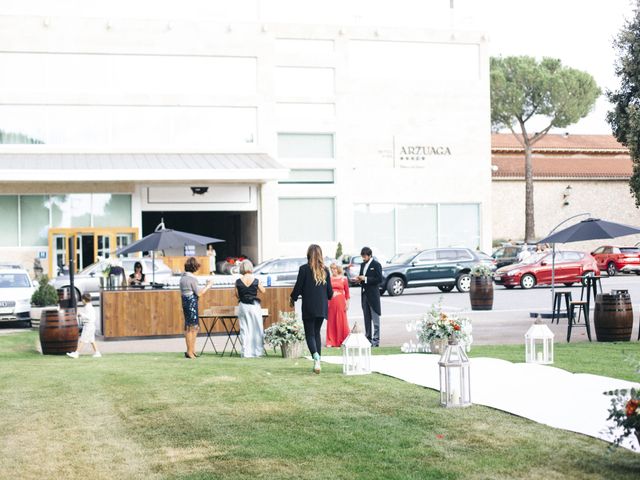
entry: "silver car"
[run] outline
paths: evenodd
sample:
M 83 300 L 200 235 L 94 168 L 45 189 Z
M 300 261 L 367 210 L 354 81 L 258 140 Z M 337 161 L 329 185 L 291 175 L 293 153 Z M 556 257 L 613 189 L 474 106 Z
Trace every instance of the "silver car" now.
M 8 266 L 10 267 L 0 266 L 0 322 L 21 322 L 25 326 L 30 326 L 30 315 L 31 297 L 35 290 L 35 288 L 26 270 L 18 267 Z
M 127 279 L 133 272 L 135 263 L 140 262 L 143 267 L 143 272 L 145 275 L 145 283 L 149 284 L 153 281 L 158 284 L 166 284 L 171 283 L 172 271 L 161 259 L 155 258 L 155 280 L 152 268 L 152 258 L 133 258 L 125 258 L 119 259 L 122 263 Z M 98 299 L 101 286 L 102 273 L 108 264 L 108 261 L 102 261 L 90 265 L 74 275 L 74 285 L 78 294 L 81 295 L 87 292 L 91 294 L 93 300 Z M 69 275 L 64 275 L 53 278 L 52 283 L 55 288 L 59 289 L 70 285 Z

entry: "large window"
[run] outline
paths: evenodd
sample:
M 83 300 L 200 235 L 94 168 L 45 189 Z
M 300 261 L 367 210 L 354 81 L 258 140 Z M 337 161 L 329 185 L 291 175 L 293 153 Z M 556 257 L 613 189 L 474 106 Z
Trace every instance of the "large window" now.
M 476 249 L 480 243 L 479 204 L 357 204 L 354 210 L 355 241 L 357 245 L 369 245 L 379 256 L 390 257 L 397 253 L 436 247 L 460 246 Z
M 334 183 L 334 169 L 291 169 L 289 172 L 289 177 L 278 182 L 282 184 L 330 184 Z
M 21 246 L 31 247 L 36 246 L 46 246 L 48 242 L 48 231 L 50 227 L 131 227 L 131 195 L 123 194 L 69 194 L 67 195 L 26 195 L 0 196 L 0 217 L 2 221 L 3 233 L 0 237 L 0 246 L 16 247 Z
M 329 159 L 334 158 L 334 141 L 333 134 L 280 133 L 278 136 L 278 157 L 285 159 Z
M 335 198 L 279 198 L 279 240 L 285 242 L 310 242 L 335 241 Z

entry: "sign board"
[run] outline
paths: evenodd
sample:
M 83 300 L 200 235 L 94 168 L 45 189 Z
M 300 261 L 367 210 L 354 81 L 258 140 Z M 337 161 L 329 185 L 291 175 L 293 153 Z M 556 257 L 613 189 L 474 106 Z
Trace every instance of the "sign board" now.
M 447 144 L 434 141 L 414 140 L 396 137 L 394 140 L 394 166 L 404 168 L 425 168 L 430 160 L 438 160 L 444 158 L 448 158 L 452 156 L 451 147 Z

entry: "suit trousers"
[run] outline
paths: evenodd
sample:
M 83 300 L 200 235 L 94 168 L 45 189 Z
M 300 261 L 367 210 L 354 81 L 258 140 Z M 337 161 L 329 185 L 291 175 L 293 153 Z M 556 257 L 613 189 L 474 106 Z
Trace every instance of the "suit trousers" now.
M 373 309 L 370 304 L 364 291 L 362 291 L 361 301 L 364 318 L 366 338 L 371 342 L 372 346 L 379 346 L 380 336 L 380 317 Z M 372 330 L 372 325 L 373 327 L 373 333 Z

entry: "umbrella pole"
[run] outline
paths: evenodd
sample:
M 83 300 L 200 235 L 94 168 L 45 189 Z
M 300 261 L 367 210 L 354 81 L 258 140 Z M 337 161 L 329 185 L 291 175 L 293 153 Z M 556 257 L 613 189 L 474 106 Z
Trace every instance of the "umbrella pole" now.
M 155 252 L 156 251 L 152 250 L 152 288 L 155 288 Z
M 555 243 L 553 243 L 552 246 L 552 282 L 551 286 L 552 306 L 552 311 L 554 306 L 553 304 L 555 289 Z

